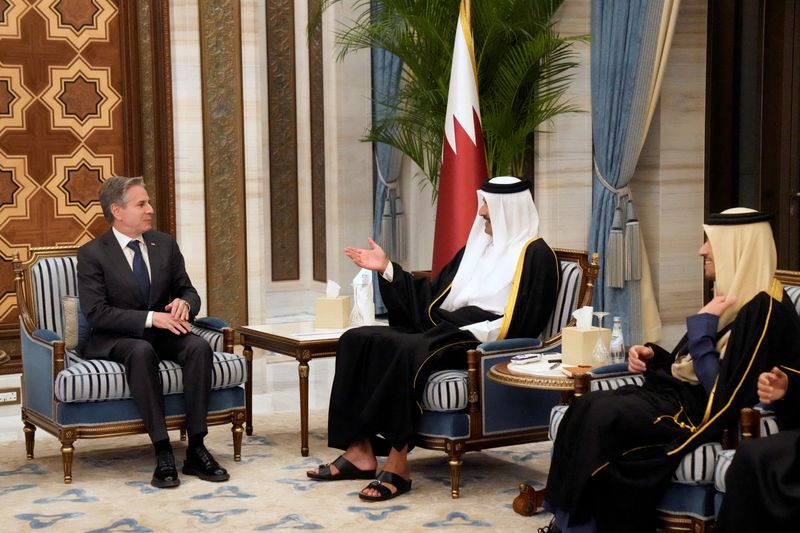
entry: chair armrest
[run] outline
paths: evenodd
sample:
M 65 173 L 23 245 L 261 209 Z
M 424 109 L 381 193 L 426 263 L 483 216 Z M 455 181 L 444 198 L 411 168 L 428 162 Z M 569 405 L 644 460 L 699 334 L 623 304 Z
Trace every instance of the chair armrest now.
M 20 332 L 20 340 L 23 370 L 21 378 L 23 386 L 23 407 L 34 410 L 49 419 L 53 418 L 53 390 L 55 377 L 64 367 L 64 343 L 55 332 L 48 330 L 36 330 L 31 334 L 22 326 Z
M 592 369 L 590 375 L 595 378 L 609 377 L 626 374 L 630 374 L 627 363 L 612 363 L 614 364 L 605 365 Z
M 480 344 L 476 349 L 484 355 L 512 352 L 526 353 L 538 349 L 542 344 L 540 340 L 536 338 L 515 338 L 513 339 L 507 339 L 488 342 Z
M 761 412 L 759 409 L 749 408 L 743 408 L 740 413 L 740 431 L 741 439 L 758 438 L 760 437 L 760 426 Z
M 214 351 L 221 351 L 233 353 L 234 335 L 233 329 L 229 327 L 225 321 L 215 317 L 201 317 L 195 319 L 192 325 L 192 332 L 206 340 L 211 346 Z

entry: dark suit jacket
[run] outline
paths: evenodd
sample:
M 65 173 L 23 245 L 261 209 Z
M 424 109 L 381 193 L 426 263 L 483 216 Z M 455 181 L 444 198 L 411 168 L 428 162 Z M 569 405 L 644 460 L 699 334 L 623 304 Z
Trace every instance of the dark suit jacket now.
M 131 268 L 111 229 L 78 249 L 78 290 L 81 308 L 93 330 L 83 354 L 90 358 L 103 358 L 117 341 L 123 338 L 144 336 L 146 319 L 148 311 L 160 311 L 175 298 L 181 298 L 189 304 L 191 320 L 195 317 L 200 307 L 200 298 L 186 273 L 184 259 L 174 238 L 170 235 L 152 230 L 142 234 L 147 246 L 150 270 L 151 284 L 149 301 L 145 302 L 140 292 Z

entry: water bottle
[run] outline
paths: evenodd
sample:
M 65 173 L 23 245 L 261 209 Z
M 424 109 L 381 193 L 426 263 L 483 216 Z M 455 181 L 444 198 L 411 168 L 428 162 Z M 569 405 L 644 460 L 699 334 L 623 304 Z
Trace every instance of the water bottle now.
M 624 363 L 625 358 L 623 332 L 622 334 L 621 318 L 618 316 L 613 316 L 613 325 L 610 342 L 610 349 L 612 361 L 614 363 Z

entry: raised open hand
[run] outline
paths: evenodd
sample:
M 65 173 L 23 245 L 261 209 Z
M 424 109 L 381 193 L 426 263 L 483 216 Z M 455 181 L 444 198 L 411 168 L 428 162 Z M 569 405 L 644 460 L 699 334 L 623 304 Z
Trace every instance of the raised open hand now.
M 368 238 L 369 249 L 365 249 L 349 247 L 345 248 L 345 254 L 359 267 L 375 271 L 382 272 L 387 268 L 389 261 L 385 253 L 381 247 L 370 238 Z

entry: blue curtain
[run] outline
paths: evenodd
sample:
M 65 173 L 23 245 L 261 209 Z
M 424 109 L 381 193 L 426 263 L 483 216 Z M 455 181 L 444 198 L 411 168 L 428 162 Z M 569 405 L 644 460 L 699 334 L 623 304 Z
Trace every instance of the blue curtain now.
M 589 241 L 589 248 L 600 253 L 600 271 L 594 294 L 594 308 L 622 317 L 624 340 L 628 345 L 642 342 L 639 229 L 628 185 L 635 170 L 645 131 L 646 108 L 651 87 L 656 50 L 663 5 L 649 0 L 593 0 L 591 20 L 592 34 L 591 57 L 592 132 L 594 157 L 592 213 Z
M 391 260 L 403 260 L 405 255 L 404 242 L 398 218 L 402 213 L 402 207 L 397 192 L 398 180 L 401 170 L 402 154 L 392 147 L 381 143 L 373 143 L 374 162 L 373 171 L 374 196 L 373 239 L 381 245 Z M 392 100 L 398 91 L 403 65 L 398 57 L 382 49 L 371 48 L 372 90 L 372 116 L 373 124 L 385 117 L 390 110 L 384 103 Z M 386 310 L 377 287 L 377 272 L 373 281 L 376 313 L 380 314 Z M 372 0 L 372 10 L 380 9 L 380 1 Z

